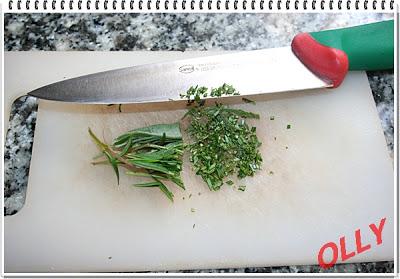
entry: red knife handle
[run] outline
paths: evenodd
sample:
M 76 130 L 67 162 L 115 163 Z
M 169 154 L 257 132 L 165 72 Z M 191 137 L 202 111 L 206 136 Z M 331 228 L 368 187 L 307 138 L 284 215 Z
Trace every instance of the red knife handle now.
M 348 57 L 344 51 L 331 47 L 323 45 L 318 42 L 308 33 L 300 33 L 294 37 L 291 45 L 293 53 L 297 56 L 308 69 L 323 80 L 328 83 L 334 88 L 338 87 L 344 79 L 348 71 L 349 65 Z
M 294 53 L 303 63 L 307 67 L 315 74 L 335 87 L 339 86 L 343 80 L 348 70 L 378 70 L 393 69 L 394 65 L 394 20 L 384 21 L 345 28 L 300 34 L 295 37 L 292 42 L 292 49 Z

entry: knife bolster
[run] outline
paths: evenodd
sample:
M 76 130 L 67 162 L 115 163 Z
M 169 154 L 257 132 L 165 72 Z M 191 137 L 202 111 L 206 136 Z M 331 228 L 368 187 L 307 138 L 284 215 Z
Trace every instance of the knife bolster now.
M 304 65 L 313 73 L 326 82 L 332 85 L 332 89 L 338 87 L 344 79 L 348 71 L 349 65 L 348 57 L 344 51 L 321 44 L 314 39 L 309 33 L 301 33 L 296 35 L 292 41 L 291 47 L 293 52 Z

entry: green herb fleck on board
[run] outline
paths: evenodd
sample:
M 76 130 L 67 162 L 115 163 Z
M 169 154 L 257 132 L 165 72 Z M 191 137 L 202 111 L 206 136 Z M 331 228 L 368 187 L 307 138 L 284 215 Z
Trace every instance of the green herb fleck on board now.
M 226 184 L 230 186 L 231 186 L 235 183 L 231 180 L 227 180 L 229 181 L 226 181 Z
M 270 120 L 275 120 L 275 117 L 274 116 L 270 116 Z
M 193 208 L 191 208 L 191 212 L 194 213 L 195 211 L 195 209 Z
M 244 192 L 246 188 L 246 186 L 244 185 L 240 185 L 238 188 L 238 190 Z
M 291 129 L 291 124 L 288 124 L 287 127 L 287 129 Z

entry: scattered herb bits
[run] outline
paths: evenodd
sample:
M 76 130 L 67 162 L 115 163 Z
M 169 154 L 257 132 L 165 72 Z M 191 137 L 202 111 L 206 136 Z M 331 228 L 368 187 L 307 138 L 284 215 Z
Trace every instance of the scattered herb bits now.
M 102 156 L 104 160 L 93 162 L 95 164 L 109 163 L 112 167 L 116 175 L 119 184 L 119 167 L 123 167 L 128 170 L 127 174 L 146 178 L 150 181 L 135 184 L 134 186 L 147 188 L 148 187 L 158 187 L 172 202 L 174 194 L 167 188 L 164 182 L 169 181 L 174 183 L 181 188 L 185 189 L 181 178 L 182 162 L 182 156 L 184 147 L 178 122 L 174 124 L 168 124 L 154 125 L 133 130 L 121 135 L 114 140 L 111 146 L 100 141 L 89 128 L 89 134 L 102 152 Z
M 246 188 L 246 186 L 244 185 L 242 185 L 238 187 L 238 190 L 244 192 Z
M 226 177 L 235 174 L 241 179 L 247 176 L 253 176 L 256 171 L 260 169 L 262 159 L 259 150 L 261 143 L 256 136 L 256 127 L 251 127 L 247 124 L 246 119 L 259 119 L 259 115 L 254 113 L 232 108 L 221 104 L 209 107 L 202 106 L 201 101 L 201 96 L 207 96 L 208 89 L 204 87 L 195 87 L 189 89 L 187 93 L 180 95 L 184 98 L 188 99 L 188 102 L 195 102 L 198 106 L 189 109 L 185 116 L 190 121 L 187 130 L 190 140 L 188 147 L 190 154 L 190 160 L 197 175 L 200 175 L 206 183 L 209 189 L 213 191 L 219 190 L 223 184 Z M 238 95 L 239 93 L 231 86 L 225 84 L 220 87 L 211 91 L 211 96 Z M 202 94 L 196 94 L 199 90 Z
M 202 86 L 193 86 L 189 88 L 187 92 L 180 94 L 181 99 L 187 99 L 189 105 L 193 103 L 201 104 L 203 103 L 202 98 L 211 97 L 217 97 L 228 96 L 239 95 L 239 91 L 238 93 L 231 85 L 223 84 L 222 86 L 210 90 L 206 87 Z

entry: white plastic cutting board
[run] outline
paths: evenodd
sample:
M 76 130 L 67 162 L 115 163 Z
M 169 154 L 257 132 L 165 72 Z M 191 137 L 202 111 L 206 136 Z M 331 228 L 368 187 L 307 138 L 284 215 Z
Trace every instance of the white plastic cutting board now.
M 123 112 L 119 113 L 117 107 L 87 106 L 40 101 L 37 121 L 26 203 L 23 209 L 15 215 L 5 218 L 5 272 L 84 272 L 162 270 L 284 265 L 293 264 L 316 264 L 319 248 L 328 241 L 339 243 L 339 237 L 345 236 L 350 252 L 355 248 L 354 230 L 361 229 L 363 243 L 372 243 L 372 249 L 354 257 L 351 261 L 393 260 L 393 174 L 392 165 L 365 72 L 350 73 L 340 88 L 271 96 L 256 105 L 247 104 L 239 106 L 261 114 L 261 120 L 253 122 L 262 141 L 263 169 L 254 177 L 242 182 L 248 186 L 244 193 L 226 186 L 219 192 L 209 192 L 205 185 L 191 170 L 186 158 L 183 177 L 187 190 L 183 192 L 174 186 L 175 202 L 171 204 L 158 189 L 140 189 L 129 186 L 137 179 L 123 175 L 119 188 L 110 166 L 91 166 L 91 158 L 98 152 L 87 133 L 88 126 L 108 141 L 124 131 L 146 125 L 178 121 L 185 111 L 179 110 L 133 113 L 134 107 L 122 107 Z M 106 53 L 20 52 L 5 54 L 5 80 L 6 106 L 10 105 L 11 96 L 21 95 L 39 86 L 83 74 L 126 66 L 210 54 L 205 52 L 118 52 Z M 368 226 L 386 217 L 382 245 L 376 246 L 375 239 Z

